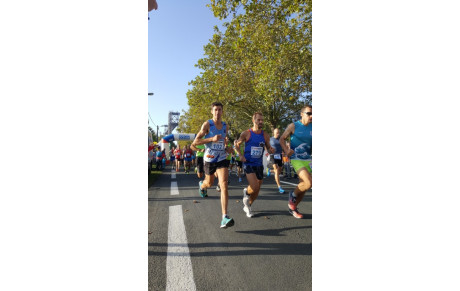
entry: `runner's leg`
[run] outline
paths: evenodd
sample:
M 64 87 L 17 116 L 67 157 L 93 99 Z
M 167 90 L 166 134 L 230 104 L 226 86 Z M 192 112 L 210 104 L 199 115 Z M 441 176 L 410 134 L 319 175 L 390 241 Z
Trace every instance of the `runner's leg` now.
M 247 188 L 247 194 L 251 195 L 250 196 L 249 201 L 250 206 L 257 198 L 260 190 L 261 183 L 262 185 L 262 180 L 258 180 L 257 177 L 255 173 L 250 173 L 245 175 L 248 181 L 249 185 Z
M 279 189 L 280 187 L 280 181 L 279 177 L 280 173 L 280 166 L 279 168 L 278 164 L 274 163 L 273 165 L 275 176 L 275 180 L 278 187 Z
M 228 187 L 227 183 L 228 179 L 228 169 L 227 167 L 223 167 L 216 170 L 216 172 L 218 177 L 221 190 L 221 204 L 222 214 L 228 214 L 227 210 L 228 204 Z
M 293 193 L 297 196 L 295 205 L 297 206 L 304 196 L 306 191 L 310 189 L 312 186 L 312 176 L 307 170 L 304 166 L 298 170 L 299 183 L 295 189 Z

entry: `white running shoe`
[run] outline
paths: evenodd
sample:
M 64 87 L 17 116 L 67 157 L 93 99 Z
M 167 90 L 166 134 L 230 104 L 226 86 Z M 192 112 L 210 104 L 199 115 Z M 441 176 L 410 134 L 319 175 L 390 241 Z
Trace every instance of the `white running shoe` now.
M 249 197 L 251 196 L 247 195 L 247 188 L 244 188 L 243 191 L 243 202 L 244 206 L 249 207 L 250 207 L 249 202 Z
M 244 194 L 243 199 L 243 205 L 244 205 L 243 209 L 248 217 L 252 217 L 253 215 L 251 207 L 249 204 L 249 196 L 247 194 L 247 188 L 244 188 L 243 191 Z
M 253 217 L 253 213 L 251 207 L 247 208 L 249 207 L 244 206 L 243 210 L 245 211 L 247 217 L 249 218 Z

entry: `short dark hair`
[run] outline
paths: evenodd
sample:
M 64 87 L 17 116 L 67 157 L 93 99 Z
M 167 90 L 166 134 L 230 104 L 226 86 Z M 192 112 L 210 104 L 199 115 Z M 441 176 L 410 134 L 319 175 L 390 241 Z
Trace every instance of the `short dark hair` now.
M 257 115 L 259 115 L 263 116 L 264 115 L 260 112 L 255 112 L 253 115 L 252 120 L 254 120 Z
M 223 110 L 223 104 L 221 102 L 215 101 L 217 102 L 213 102 L 211 105 L 211 109 L 212 108 L 216 106 L 220 106 Z
M 308 108 L 312 109 L 312 105 L 307 105 L 303 107 L 301 111 L 304 112 L 302 111 L 306 109 L 307 108 Z

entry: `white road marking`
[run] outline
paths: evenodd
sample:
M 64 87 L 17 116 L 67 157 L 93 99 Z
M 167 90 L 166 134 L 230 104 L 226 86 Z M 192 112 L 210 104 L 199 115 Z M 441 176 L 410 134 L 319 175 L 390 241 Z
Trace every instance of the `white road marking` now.
M 168 242 L 167 258 L 166 267 L 167 275 L 166 290 L 196 290 L 195 283 L 193 277 L 193 271 L 190 256 L 187 240 L 183 216 L 182 205 L 169 206 Z
M 299 184 L 296 184 L 288 182 L 282 181 L 280 179 L 280 183 L 283 183 L 288 184 L 293 186 L 297 186 Z
M 170 196 L 171 195 L 179 195 L 179 193 L 178 186 L 176 181 L 172 181 L 171 184 Z
M 172 173 L 171 175 L 171 179 L 176 179 L 176 173 Z

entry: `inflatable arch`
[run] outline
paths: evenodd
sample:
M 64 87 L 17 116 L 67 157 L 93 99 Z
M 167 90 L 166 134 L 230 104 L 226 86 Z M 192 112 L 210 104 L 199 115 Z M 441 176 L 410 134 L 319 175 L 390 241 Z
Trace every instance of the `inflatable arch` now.
M 169 156 L 170 148 L 169 143 L 173 141 L 186 140 L 192 141 L 195 139 L 196 135 L 196 134 L 183 133 L 180 133 L 176 134 L 171 134 L 166 136 L 162 138 L 160 146 L 161 146 L 161 150 L 165 149 L 166 157 L 167 155 L 167 159 L 169 162 Z

